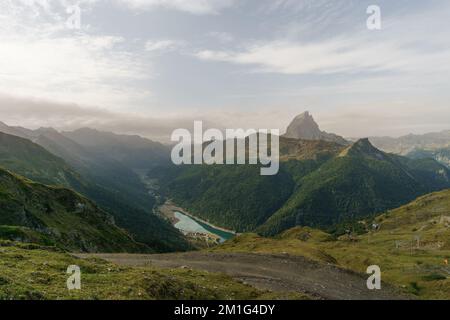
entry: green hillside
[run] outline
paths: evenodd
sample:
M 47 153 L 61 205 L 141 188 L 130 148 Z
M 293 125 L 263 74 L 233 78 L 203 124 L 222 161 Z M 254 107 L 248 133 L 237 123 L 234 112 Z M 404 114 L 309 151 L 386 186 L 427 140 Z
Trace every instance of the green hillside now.
M 450 167 L 450 147 L 445 147 L 447 148 L 429 149 L 431 150 L 423 149 L 416 149 L 407 154 L 407 157 L 414 159 L 422 159 L 431 158 L 447 166 L 448 167 Z
M 117 225 L 127 230 L 136 241 L 146 244 L 154 250 L 163 252 L 188 249 L 189 245 L 180 233 L 164 220 L 152 213 L 154 199 L 146 193 L 145 189 L 142 185 L 142 193 L 148 197 L 147 208 L 136 203 L 142 203 L 127 193 L 110 187 L 106 188 L 98 183 L 91 175 L 80 175 L 62 159 L 52 154 L 45 149 L 29 140 L 6 134 L 0 132 L 0 165 L 6 169 L 32 180 L 44 184 L 60 186 L 73 189 L 94 201 L 104 210 L 114 216 Z M 101 169 L 113 171 L 114 166 L 108 170 L 106 165 Z M 117 170 L 114 174 L 119 174 L 121 170 Z M 130 190 L 134 185 L 130 183 Z
M 41 146 L 51 153 L 63 159 L 79 173 L 88 180 L 94 182 L 103 188 L 119 194 L 135 207 L 139 208 L 145 211 L 154 206 L 155 199 L 149 195 L 144 185 L 137 174 L 130 168 L 127 167 L 117 160 L 113 159 L 111 154 L 99 155 L 95 148 L 88 149 L 71 140 L 55 130 L 50 128 L 42 128 L 32 132 L 31 140 L 35 143 Z
M 184 171 L 166 187 L 170 191 L 170 195 L 176 203 L 189 209 L 193 214 L 214 224 L 220 225 L 241 232 L 250 231 L 262 223 L 287 200 L 294 186 L 292 178 L 284 171 L 275 176 L 261 176 L 258 166 L 224 166 L 219 165 L 206 167 L 191 166 Z
M 240 232 L 247 232 L 253 230 L 264 222 L 287 201 L 295 189 L 296 183 L 302 177 L 315 170 L 325 161 L 344 148 L 334 143 L 319 141 L 312 141 L 289 139 L 281 137 L 280 142 L 281 146 L 280 150 L 283 161 L 279 173 L 274 176 L 261 176 L 259 166 L 250 165 L 172 166 L 158 167 L 148 173 L 149 177 L 158 180 L 163 194 L 195 215 L 214 224 Z
M 365 230 L 362 235 L 353 234 L 345 235 L 338 238 L 319 230 L 308 227 L 296 227 L 286 231 L 276 237 L 267 238 L 254 234 L 244 234 L 214 249 L 218 251 L 266 253 L 300 255 L 323 262 L 330 263 L 356 271 L 364 273 L 369 265 L 379 265 L 382 272 L 382 280 L 396 285 L 399 289 L 423 299 L 450 299 L 450 267 L 448 263 L 450 257 L 450 189 L 423 196 L 404 206 L 387 212 L 373 219 L 360 220 L 361 229 Z M 378 228 L 373 228 L 374 223 Z
M 187 269 L 161 269 L 150 267 L 124 267 L 109 263 L 99 259 L 80 259 L 68 254 L 56 251 L 50 248 L 0 241 L 0 300 L 235 300 L 294 298 L 306 298 L 306 296 L 294 293 L 278 294 L 257 289 L 237 281 L 223 274 L 218 274 Z M 76 265 L 80 267 L 81 273 L 81 290 L 68 291 L 66 284 L 68 277 L 66 271 L 69 265 Z
M 310 226 L 327 229 L 338 224 L 350 223 L 361 217 L 373 215 L 404 204 L 423 194 L 450 187 L 450 171 L 433 159 L 415 160 L 385 153 L 373 147 L 367 139 L 360 140 L 347 148 L 333 143 L 320 141 L 308 141 L 280 138 L 281 165 L 279 174 L 272 177 L 263 177 L 259 175 L 258 166 L 184 166 L 163 169 L 159 168 L 150 172 L 149 176 L 158 179 L 166 196 L 192 213 L 219 226 L 233 229 L 240 232 L 255 230 L 264 235 L 274 235 L 297 225 Z
M 329 226 L 382 212 L 402 205 L 421 195 L 450 186 L 450 173 L 445 167 L 432 160 L 428 161 L 412 160 L 388 154 L 373 147 L 368 140 L 364 139 L 357 142 L 343 151 L 337 156 L 327 162 L 319 168 L 299 181 L 298 188 L 284 206 L 268 219 L 264 225 L 258 228 L 258 232 L 267 235 L 273 235 L 297 225 L 304 225 L 324 228 Z
M 15 175 L 0 168 L 0 238 L 14 240 L 20 240 L 24 242 L 35 242 L 59 247 L 70 251 L 93 252 L 125 252 L 130 251 L 134 252 L 148 250 L 145 246 L 137 243 L 124 231 L 115 225 L 111 216 L 98 208 L 95 204 L 78 194 L 68 189 L 61 187 L 52 187 L 30 181 Z
M 38 181 L 45 184 L 50 184 L 59 185 L 67 187 L 72 187 L 76 185 L 80 187 L 85 183 L 78 174 L 65 163 L 62 159 L 52 155 L 48 151 L 26 139 L 0 132 L 0 165 L 5 168 L 11 171 L 16 172 L 32 180 Z

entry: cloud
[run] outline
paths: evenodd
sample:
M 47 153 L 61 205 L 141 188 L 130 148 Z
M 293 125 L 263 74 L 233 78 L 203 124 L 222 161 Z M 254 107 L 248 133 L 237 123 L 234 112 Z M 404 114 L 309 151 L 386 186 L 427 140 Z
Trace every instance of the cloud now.
M 8 95 L 0 94 L 0 121 L 4 122 L 9 125 L 14 125 L 34 129 L 41 127 L 52 127 L 58 130 L 73 130 L 85 127 L 89 127 L 104 131 L 110 131 L 125 134 L 137 134 L 155 140 L 163 142 L 170 142 L 170 136 L 174 129 L 181 128 L 191 129 L 195 120 L 205 120 L 205 127 L 220 127 L 215 122 L 205 118 L 199 113 L 188 116 L 183 116 L 178 113 L 161 115 L 162 116 L 148 116 L 138 113 L 113 111 L 101 108 L 84 107 L 77 104 L 61 103 L 57 103 L 53 101 L 37 99 L 19 98 Z
M 157 51 L 163 51 L 165 52 L 172 51 L 176 50 L 184 45 L 184 42 L 180 41 L 172 40 L 160 40 L 156 41 L 150 40 L 146 42 L 145 46 L 145 50 L 150 52 Z
M 323 17 L 316 17 L 320 23 L 291 24 L 288 32 L 276 33 L 274 39 L 256 40 L 228 50 L 208 49 L 199 50 L 195 55 L 199 60 L 225 62 L 248 67 L 248 71 L 294 75 L 318 75 L 363 73 L 376 74 L 380 72 L 393 72 L 415 73 L 416 77 L 435 72 L 449 72 L 450 68 L 445 62 L 450 54 L 450 46 L 447 41 L 448 35 L 449 20 L 445 18 L 450 12 L 450 5 L 424 9 L 419 13 L 413 12 L 406 15 L 383 18 L 383 31 L 368 31 L 365 26 L 365 10 L 361 14 L 361 20 L 350 29 L 333 32 L 328 31 L 325 35 L 309 38 L 307 34 L 315 34 L 316 26 L 329 25 L 334 20 L 327 17 L 327 23 L 322 21 Z M 278 0 L 273 2 L 270 10 L 273 15 L 280 8 L 292 10 L 293 6 L 301 10 L 314 8 L 313 17 L 321 10 L 320 5 L 328 4 L 324 8 L 328 15 L 338 16 L 343 13 L 340 5 L 330 6 L 330 2 L 321 1 L 313 6 L 311 1 Z
M 367 39 L 356 38 L 336 38 L 322 42 L 302 43 L 284 40 L 258 43 L 249 46 L 240 51 L 224 51 L 204 50 L 197 52 L 196 57 L 203 60 L 227 62 L 235 64 L 254 66 L 260 72 L 303 75 L 310 74 L 355 73 L 362 72 L 397 71 L 404 71 L 416 68 L 426 62 L 435 69 L 438 65 L 437 60 L 441 62 L 449 51 L 438 53 L 431 52 L 427 54 L 408 49 L 400 44 L 372 42 Z
M 201 15 L 210 14 L 218 14 L 221 10 L 231 6 L 234 4 L 235 0 L 115 0 L 122 4 L 124 4 L 133 9 L 148 10 L 158 8 L 162 8 L 176 10 L 186 12 L 193 14 Z
M 427 110 L 429 112 L 424 112 L 424 106 L 420 104 L 407 104 L 408 113 L 405 113 L 401 102 L 391 102 L 387 105 L 381 105 L 368 103 L 365 105 L 349 106 L 341 105 L 335 111 L 317 112 L 315 117 L 318 121 L 322 128 L 330 132 L 336 132 L 343 136 L 357 138 L 357 137 L 380 136 L 400 136 L 413 133 L 418 134 L 422 134 L 430 132 L 437 132 L 449 129 L 448 121 L 443 120 L 448 118 L 449 114 L 447 106 L 429 106 Z
M 229 62 L 244 65 L 252 65 L 257 66 L 259 71 L 266 72 L 288 74 L 326 74 L 340 72 L 347 72 L 365 70 L 373 70 L 386 69 L 392 62 L 398 60 L 391 60 L 384 56 L 378 55 L 372 46 L 359 48 L 352 45 L 347 41 L 333 40 L 321 43 L 304 44 L 285 41 L 276 41 L 265 43 L 255 44 L 241 51 L 236 52 L 203 50 L 195 55 L 202 60 Z M 394 52 L 396 56 L 399 53 Z
M 69 30 L 66 26 L 66 21 L 69 16 L 65 10 L 67 1 L 29 0 L 21 0 L 16 2 L 7 1 L 0 4 L 0 22 L 2 26 L 0 30 L 0 92 L 22 96 L 43 98 L 59 101 L 75 101 L 80 104 L 109 106 L 119 108 L 125 105 L 138 105 L 152 95 L 144 85 L 145 80 L 150 78 L 151 63 L 138 53 L 125 50 L 126 38 L 90 33 L 86 26 L 80 31 Z M 83 0 L 81 4 L 90 5 L 96 0 Z M 128 83 L 138 83 L 132 87 Z
M 395 13 L 383 5 L 383 31 L 371 32 L 365 29 L 365 10 L 359 1 L 297 0 L 250 1 L 243 6 L 247 11 L 221 17 L 187 17 L 169 29 L 162 19 L 135 21 L 145 27 L 138 31 L 133 23 L 118 30 L 103 20 L 120 13 L 122 21 L 130 21 L 136 13 L 171 10 L 198 15 L 212 15 L 221 13 L 239 1 L 222 0 L 3 0 L 0 6 L 0 96 L 15 96 L 17 100 L 0 98 L 0 119 L 27 126 L 53 126 L 66 129 L 88 126 L 125 133 L 134 133 L 165 140 L 172 128 L 189 127 L 195 119 L 205 119 L 219 127 L 267 127 L 284 128 L 296 113 L 309 109 L 325 121 L 324 129 L 346 135 L 362 135 L 366 132 L 396 133 L 412 129 L 400 124 L 403 120 L 418 127 L 426 120 L 430 131 L 448 118 L 450 63 L 450 47 L 448 39 L 450 5 L 425 5 L 418 10 L 413 4 Z M 81 30 L 67 30 L 67 5 L 80 2 L 83 10 L 102 10 L 89 15 L 96 27 L 83 24 Z M 178 55 L 168 55 L 161 59 L 151 59 L 158 54 L 180 49 L 187 55 L 193 54 L 204 63 Z M 162 76 L 159 82 L 152 81 L 154 67 Z M 434 115 L 427 120 L 422 115 L 424 108 Z M 203 108 L 203 112 L 194 112 L 188 106 Z M 189 115 L 185 119 L 169 112 Z M 389 114 L 389 108 L 396 108 L 396 115 Z M 119 6 L 111 9 L 111 1 Z M 353 118 L 363 125 L 355 125 Z
M 231 34 L 227 32 L 209 32 L 207 35 L 210 37 L 215 39 L 222 43 L 229 43 L 233 41 L 234 41 L 234 36 Z
M 53 101 L 37 99 L 19 98 L 8 95 L 0 94 L 0 121 L 4 122 L 9 125 L 15 125 L 33 129 L 41 127 L 52 127 L 58 130 L 73 130 L 84 127 L 89 127 L 104 131 L 110 131 L 125 134 L 137 134 L 158 141 L 169 143 L 172 131 L 181 127 L 192 131 L 194 121 L 201 120 L 204 124 L 204 128 L 217 128 L 222 130 L 229 128 L 258 129 L 262 128 L 283 130 L 291 119 L 292 109 L 290 113 L 285 109 L 273 111 L 271 110 L 251 112 L 231 111 L 215 111 L 209 112 L 190 110 L 189 115 L 178 112 L 168 113 L 150 116 L 131 112 L 118 112 L 100 108 L 84 107 L 77 104 L 57 103 Z

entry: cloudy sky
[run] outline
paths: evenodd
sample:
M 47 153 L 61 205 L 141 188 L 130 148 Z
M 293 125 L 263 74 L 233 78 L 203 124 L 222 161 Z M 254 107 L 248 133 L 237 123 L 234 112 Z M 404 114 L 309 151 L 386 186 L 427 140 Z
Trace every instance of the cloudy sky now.
M 62 130 L 88 126 L 125 133 L 137 133 L 156 139 L 167 140 L 172 128 L 191 126 L 194 119 L 207 121 L 209 125 L 221 128 L 284 128 L 296 114 L 309 110 L 325 130 L 346 136 L 397 135 L 450 129 L 450 2 L 446 0 L 332 0 L 39 0 L 0 0 L 0 120 L 9 124 L 29 127 L 52 126 Z M 368 6 L 374 4 L 381 8 L 382 30 L 369 30 L 366 25 Z M 80 29 L 73 28 L 77 9 L 73 5 L 79 5 L 81 20 Z

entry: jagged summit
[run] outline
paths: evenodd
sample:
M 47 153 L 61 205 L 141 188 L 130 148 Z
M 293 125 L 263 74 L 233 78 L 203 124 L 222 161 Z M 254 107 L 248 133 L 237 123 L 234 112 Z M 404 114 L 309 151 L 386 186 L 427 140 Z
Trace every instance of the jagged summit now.
M 311 140 L 319 140 L 322 135 L 318 125 L 308 111 L 307 111 L 295 117 L 288 127 L 286 132 L 285 137 L 290 138 L 302 139 Z
M 306 111 L 296 116 L 294 120 L 309 120 L 315 123 L 314 119 L 310 113 L 309 111 Z
M 289 138 L 309 140 L 320 140 L 338 143 L 342 145 L 348 145 L 348 142 L 343 138 L 337 135 L 325 132 L 320 130 L 319 125 L 315 121 L 313 117 L 308 110 L 304 112 L 295 117 L 288 127 L 284 137 Z

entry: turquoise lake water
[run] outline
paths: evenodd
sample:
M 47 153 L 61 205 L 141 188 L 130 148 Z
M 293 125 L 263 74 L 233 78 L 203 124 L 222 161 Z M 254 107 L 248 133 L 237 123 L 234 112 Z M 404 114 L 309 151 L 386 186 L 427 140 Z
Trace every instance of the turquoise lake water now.
M 175 212 L 174 215 L 179 220 L 174 226 L 181 231 L 188 232 L 196 232 L 209 234 L 213 234 L 221 238 L 221 242 L 223 242 L 234 237 L 235 234 L 214 228 L 200 221 L 183 214 L 179 212 Z

